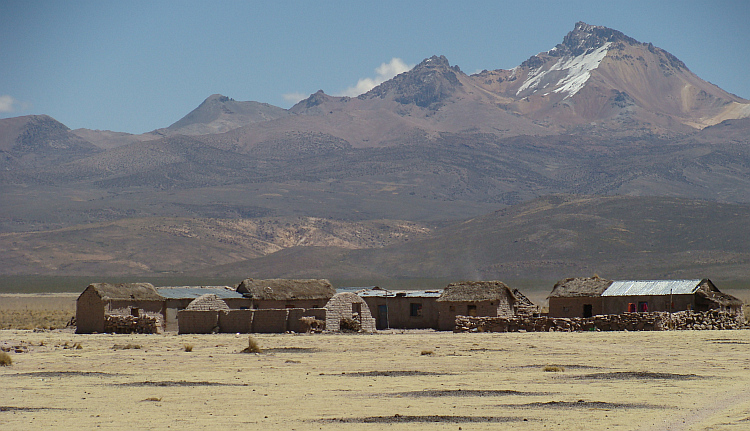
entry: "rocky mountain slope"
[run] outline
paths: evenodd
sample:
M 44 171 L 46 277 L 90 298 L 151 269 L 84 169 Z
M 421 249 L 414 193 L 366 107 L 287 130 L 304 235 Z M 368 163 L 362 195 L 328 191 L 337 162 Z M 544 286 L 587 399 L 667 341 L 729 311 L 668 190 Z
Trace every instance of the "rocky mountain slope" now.
M 169 127 L 141 135 L 83 129 L 73 131 L 46 115 L 0 119 L 0 245 L 6 251 L 0 273 L 132 273 L 233 272 L 246 277 L 249 267 L 265 276 L 309 276 L 412 277 L 492 277 L 525 273 L 567 274 L 596 268 L 626 274 L 626 267 L 658 276 L 680 273 L 682 268 L 744 269 L 745 257 L 734 245 L 721 248 L 719 220 L 737 227 L 734 241 L 747 245 L 748 237 L 742 225 L 750 198 L 750 126 L 748 102 L 699 79 L 670 53 L 611 29 L 578 23 L 557 47 L 533 56 L 513 70 L 491 70 L 469 76 L 443 56 L 434 56 L 358 97 L 334 97 L 319 91 L 288 110 L 254 102 L 239 102 L 221 95 L 210 96 L 200 106 Z M 671 247 L 675 241 L 699 244 L 708 266 Z M 653 229 L 640 222 L 648 213 L 635 211 L 640 206 L 659 215 Z M 622 226 L 636 236 L 616 236 L 610 225 Z M 545 196 L 560 194 L 590 196 L 556 201 Z M 520 214 L 512 224 L 506 214 Z M 696 239 L 684 235 L 687 225 Z

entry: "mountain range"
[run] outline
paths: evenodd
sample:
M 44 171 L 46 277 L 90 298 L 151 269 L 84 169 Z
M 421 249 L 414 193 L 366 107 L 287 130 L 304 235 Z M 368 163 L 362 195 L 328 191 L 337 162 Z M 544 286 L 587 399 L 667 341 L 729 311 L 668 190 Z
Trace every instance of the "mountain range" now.
M 748 278 L 747 229 L 738 221 L 747 216 L 750 190 L 750 102 L 698 78 L 678 58 L 650 43 L 641 43 L 616 30 L 579 22 L 561 43 L 509 70 L 486 70 L 469 76 L 443 56 L 433 56 L 358 97 L 336 97 L 317 91 L 288 110 L 263 103 L 238 101 L 215 93 L 175 124 L 140 135 L 88 129 L 72 130 L 46 115 L 0 119 L 0 268 L 2 274 L 239 274 L 243 276 L 322 276 L 346 278 L 497 278 L 541 274 L 548 278 L 601 271 L 603 276 L 704 276 L 706 271 L 734 279 Z M 731 239 L 723 234 L 727 223 L 735 227 Z

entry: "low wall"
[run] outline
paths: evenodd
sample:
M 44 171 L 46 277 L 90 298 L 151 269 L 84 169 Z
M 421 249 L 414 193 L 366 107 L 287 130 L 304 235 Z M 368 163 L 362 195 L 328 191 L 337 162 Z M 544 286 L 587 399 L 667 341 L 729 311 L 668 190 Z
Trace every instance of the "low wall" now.
M 723 311 L 712 310 L 706 312 L 684 311 L 671 314 L 667 312 L 633 313 L 594 316 L 590 318 L 562 318 L 540 317 L 481 317 L 457 316 L 454 332 L 516 332 L 520 331 L 533 332 L 562 331 L 640 331 L 687 330 L 736 329 L 743 329 L 748 327 L 741 316 Z
M 177 312 L 178 326 L 178 334 L 205 334 L 214 332 L 219 326 L 219 311 L 203 310 L 181 310 Z
M 189 310 L 181 310 L 177 313 L 178 329 L 179 334 L 196 333 L 210 333 L 214 332 L 231 333 L 282 333 L 290 331 L 295 332 L 305 332 L 310 328 L 301 322 L 300 318 L 309 316 L 321 321 L 325 322 L 327 309 L 318 308 L 308 309 L 296 308 L 288 309 L 237 309 L 217 311 Z
M 159 319 L 155 317 L 146 315 L 135 317 L 137 316 L 125 315 L 106 315 L 104 318 L 104 333 L 113 333 L 126 334 L 133 333 L 152 334 L 157 332 L 159 326 Z

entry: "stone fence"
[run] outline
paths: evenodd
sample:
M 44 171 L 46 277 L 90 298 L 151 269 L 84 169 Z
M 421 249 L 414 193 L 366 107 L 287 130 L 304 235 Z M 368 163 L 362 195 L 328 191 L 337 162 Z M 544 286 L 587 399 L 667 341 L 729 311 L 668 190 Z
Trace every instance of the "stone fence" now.
M 157 333 L 158 327 L 160 328 L 159 319 L 156 317 L 145 315 L 140 316 L 124 315 L 106 315 L 104 323 L 104 333 L 111 333 L 126 334 L 133 333 L 150 334 Z
M 577 331 L 640 331 L 687 330 L 736 329 L 748 328 L 742 316 L 718 310 L 711 310 L 706 312 L 684 311 L 674 313 L 662 312 L 638 313 L 628 313 L 612 315 L 599 315 L 588 318 L 562 318 L 519 316 L 509 317 L 479 317 L 457 316 L 454 332 L 537 332 L 560 331 L 566 332 Z

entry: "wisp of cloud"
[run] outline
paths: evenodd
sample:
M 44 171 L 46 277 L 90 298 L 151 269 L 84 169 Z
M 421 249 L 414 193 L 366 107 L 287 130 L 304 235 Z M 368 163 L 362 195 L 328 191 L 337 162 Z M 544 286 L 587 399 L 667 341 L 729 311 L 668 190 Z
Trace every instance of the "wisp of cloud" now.
M 412 69 L 415 65 L 407 65 L 404 61 L 399 58 L 392 58 L 390 62 L 381 64 L 380 66 L 375 69 L 376 77 L 372 78 L 360 78 L 355 86 L 350 87 L 335 96 L 344 96 L 355 97 L 366 92 L 401 73 L 406 72 Z

